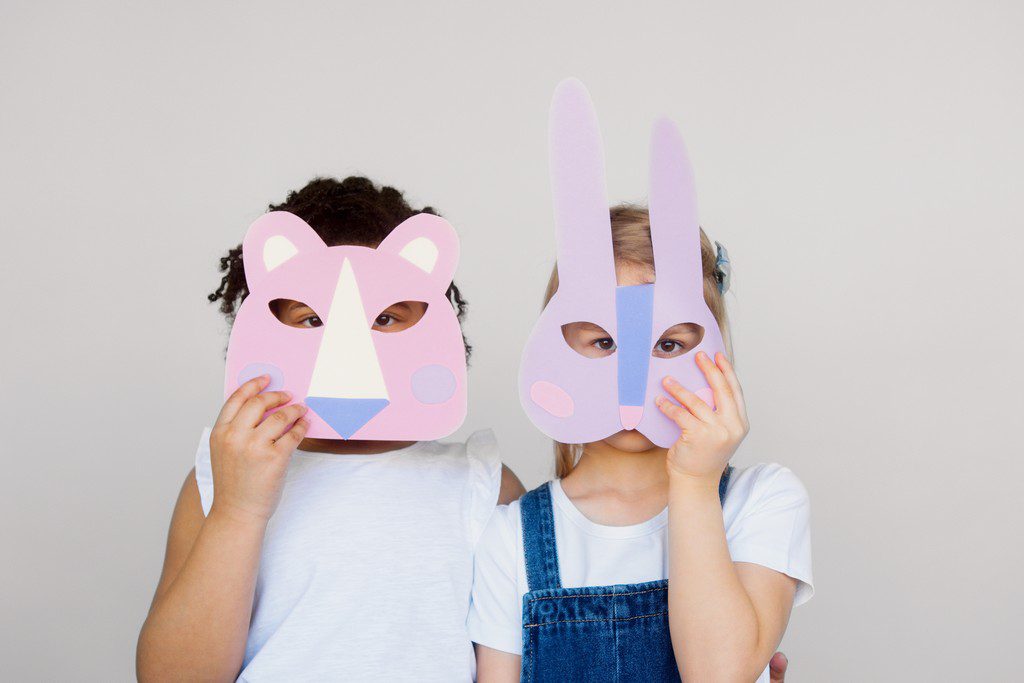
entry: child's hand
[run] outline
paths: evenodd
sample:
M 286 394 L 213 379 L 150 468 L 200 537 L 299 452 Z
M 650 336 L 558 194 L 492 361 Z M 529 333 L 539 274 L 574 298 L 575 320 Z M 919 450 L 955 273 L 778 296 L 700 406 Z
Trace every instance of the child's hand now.
M 310 422 L 302 417 L 307 411 L 306 406 L 299 404 L 287 406 L 264 418 L 266 412 L 288 402 L 291 397 L 285 392 L 258 393 L 269 383 L 269 377 L 263 376 L 250 380 L 237 389 L 224 404 L 210 437 L 211 459 L 215 491 L 214 502 L 211 512 L 218 511 L 258 523 L 267 523 L 279 500 L 285 473 L 291 455 L 304 437 Z
M 713 392 L 716 408 L 712 409 L 703 400 L 670 377 L 663 379 L 664 388 L 682 405 L 678 405 L 665 397 L 658 397 L 657 403 L 662 412 L 681 427 L 682 435 L 668 451 L 667 465 L 671 474 L 680 474 L 699 479 L 718 480 L 728 462 L 749 430 L 741 388 L 731 365 L 723 353 L 717 353 L 715 363 L 703 352 L 696 354 L 696 362 L 704 374 Z

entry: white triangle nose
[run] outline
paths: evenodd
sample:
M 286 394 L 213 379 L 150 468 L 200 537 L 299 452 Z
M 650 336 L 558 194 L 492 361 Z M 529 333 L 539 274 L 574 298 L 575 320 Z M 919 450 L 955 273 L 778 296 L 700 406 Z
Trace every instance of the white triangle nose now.
M 324 323 L 324 332 L 307 394 L 311 397 L 330 398 L 387 399 L 388 395 L 353 269 L 349 260 L 345 259 L 342 265 L 329 311 Z

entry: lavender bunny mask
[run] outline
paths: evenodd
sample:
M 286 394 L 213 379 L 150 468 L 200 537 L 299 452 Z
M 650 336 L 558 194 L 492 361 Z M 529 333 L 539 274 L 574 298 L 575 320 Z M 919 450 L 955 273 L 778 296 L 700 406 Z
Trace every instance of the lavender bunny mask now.
M 693 174 L 681 135 L 672 122 L 663 118 L 653 125 L 650 145 L 649 206 L 655 277 L 654 284 L 618 286 L 605 181 L 603 144 L 590 96 L 580 80 L 568 79 L 557 86 L 550 111 L 549 134 L 550 167 L 556 226 L 558 288 L 535 325 L 524 349 L 519 372 L 520 401 L 528 416 L 545 435 L 564 443 L 586 443 L 602 440 L 622 430 L 635 429 L 660 447 L 669 447 L 679 438 L 680 430 L 655 404 L 663 378 L 669 374 L 712 406 L 712 393 L 693 358 L 699 350 L 712 356 L 725 350 L 721 331 L 704 299 L 700 239 Z M 611 354 L 596 358 L 587 357 L 569 347 L 562 326 L 587 321 L 606 330 L 616 346 Z M 697 325 L 704 331 L 698 344 L 672 359 L 654 356 L 652 349 L 668 328 L 685 323 Z

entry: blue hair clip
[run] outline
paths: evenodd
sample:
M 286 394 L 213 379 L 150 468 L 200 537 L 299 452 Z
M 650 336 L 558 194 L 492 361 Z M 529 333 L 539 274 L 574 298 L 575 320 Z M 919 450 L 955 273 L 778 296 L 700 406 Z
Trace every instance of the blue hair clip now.
M 728 291 L 731 281 L 731 264 L 727 250 L 720 242 L 716 241 L 717 259 L 716 257 L 715 271 L 719 292 L 724 295 Z

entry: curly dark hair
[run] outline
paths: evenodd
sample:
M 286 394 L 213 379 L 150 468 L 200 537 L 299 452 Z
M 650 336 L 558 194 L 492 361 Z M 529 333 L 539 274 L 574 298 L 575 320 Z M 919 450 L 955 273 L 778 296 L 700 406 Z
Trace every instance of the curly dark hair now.
M 340 180 L 328 177 L 317 177 L 300 189 L 289 193 L 284 202 L 267 206 L 270 211 L 287 211 L 296 215 L 310 225 L 329 246 L 343 245 L 377 247 L 397 225 L 417 213 L 440 214 L 430 206 L 418 210 L 411 207 L 401 191 L 389 186 L 379 186 L 367 177 L 350 176 Z M 238 308 L 249 292 L 245 278 L 241 243 L 220 259 L 219 270 L 224 274 L 217 289 L 207 296 L 210 302 L 220 302 L 219 309 L 226 317 L 229 323 L 233 323 Z M 467 303 L 453 281 L 446 292 L 461 324 L 466 313 Z M 466 344 L 467 358 L 471 347 Z

